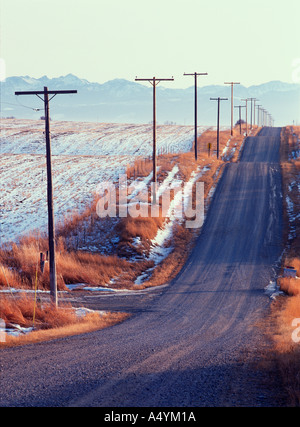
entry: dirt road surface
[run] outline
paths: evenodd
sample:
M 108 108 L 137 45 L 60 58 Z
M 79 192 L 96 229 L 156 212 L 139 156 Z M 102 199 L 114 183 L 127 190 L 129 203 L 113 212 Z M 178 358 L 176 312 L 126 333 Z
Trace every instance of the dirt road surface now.
M 28 346 L 0 351 L 0 406 L 82 406 L 123 407 L 285 406 L 284 394 L 276 371 L 263 361 L 263 355 L 269 344 L 258 324 L 267 316 L 271 301 L 263 290 L 275 276 L 277 263 L 282 251 L 282 221 L 281 176 L 279 162 L 280 129 L 265 127 L 258 137 L 247 138 L 240 162 L 228 164 L 216 190 L 203 230 L 185 267 L 177 278 L 168 286 L 144 297 L 124 301 L 125 307 L 132 308 L 133 316 L 122 324 L 94 333 Z M 101 309 L 113 307 L 122 308 L 122 298 L 114 302 L 114 297 L 98 297 L 90 304 Z

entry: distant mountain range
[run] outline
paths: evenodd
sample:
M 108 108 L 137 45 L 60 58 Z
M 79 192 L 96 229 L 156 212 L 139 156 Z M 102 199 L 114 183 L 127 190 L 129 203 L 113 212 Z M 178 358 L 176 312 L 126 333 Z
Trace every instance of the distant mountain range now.
M 152 87 L 122 79 L 111 80 L 103 84 L 93 83 L 70 74 L 69 75 L 51 79 L 46 76 L 36 79 L 28 76 L 7 78 L 5 82 L 1 82 L 1 117 L 8 117 L 12 116 L 17 118 L 36 119 L 43 115 L 43 102 L 36 97 L 32 96 L 15 97 L 15 91 L 21 91 L 42 90 L 45 85 L 51 90 L 77 89 L 79 94 L 58 96 L 51 101 L 51 120 L 62 120 L 125 123 L 148 123 L 152 121 Z M 246 87 L 242 85 L 235 86 L 235 105 L 244 104 L 240 99 L 249 98 L 257 98 L 259 103 L 272 114 L 275 120 L 275 125 L 280 126 L 288 124 L 300 124 L 300 84 L 291 84 L 278 81 L 273 81 L 261 85 Z M 183 89 L 176 89 L 164 88 L 162 84 L 157 87 L 157 119 L 159 124 L 170 122 L 189 125 L 194 123 L 194 87 Z M 221 124 L 226 125 L 230 124 L 230 87 L 223 85 L 211 85 L 198 88 L 198 105 L 199 125 L 216 125 L 217 106 L 215 102 L 210 101 L 210 97 L 228 97 L 229 101 L 221 104 Z M 235 109 L 235 121 L 238 121 L 238 109 Z M 246 113 L 243 108 L 243 118 Z M 35 108 L 42 109 L 34 112 Z

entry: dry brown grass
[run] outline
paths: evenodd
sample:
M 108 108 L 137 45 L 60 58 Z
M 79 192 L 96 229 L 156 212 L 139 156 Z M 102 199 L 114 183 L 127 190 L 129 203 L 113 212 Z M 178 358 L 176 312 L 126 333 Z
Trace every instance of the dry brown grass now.
M 139 177 L 146 177 L 150 175 L 152 173 L 153 169 L 153 164 L 152 159 L 150 159 L 138 158 L 134 163 L 133 165 L 129 165 L 126 172 L 127 174 L 127 178 L 130 179 L 134 179 L 134 180 Z
M 122 271 L 130 269 L 129 263 L 125 260 L 121 259 L 116 256 L 105 256 L 98 254 L 92 254 L 84 252 L 71 253 L 65 252 L 61 254 L 58 254 L 57 261 L 57 269 L 58 273 L 66 284 L 77 283 L 86 283 L 92 285 L 103 285 L 109 283 L 110 280 L 121 273 Z
M 278 279 L 278 283 L 280 286 L 281 290 L 290 296 L 296 296 L 300 294 L 300 279 L 296 278 L 288 277 L 281 277 Z M 297 277 L 300 277 L 300 258 L 293 258 L 285 257 L 283 267 L 291 267 L 297 271 Z
M 277 361 L 291 406 L 300 406 L 300 343 L 295 343 L 292 338 L 292 335 L 295 330 L 294 319 L 300 319 L 300 279 L 285 277 L 280 277 L 278 281 L 281 289 L 287 296 L 279 298 L 273 305 L 270 320 L 270 332 L 273 337 L 274 343 L 274 350 Z M 297 276 L 300 277 L 300 220 L 293 221 L 294 233 L 292 240 L 288 239 L 291 225 L 288 213 L 288 205 L 286 202 L 287 195 L 291 200 L 299 213 L 300 200 L 299 191 L 290 184 L 297 182 L 299 186 L 300 170 L 300 161 L 292 158 L 298 147 L 298 137 L 300 134 L 300 128 L 287 127 L 283 129 L 281 141 L 281 155 L 282 177 L 284 208 L 284 220 L 285 226 L 284 237 L 286 244 L 286 250 L 282 262 L 282 272 L 284 267 L 292 267 L 297 270 Z
M 199 151 L 201 152 L 201 156 L 208 156 L 208 144 L 211 144 L 212 149 L 211 150 L 211 155 L 216 154 L 217 150 L 217 131 L 213 130 L 207 130 L 200 136 L 198 141 Z M 221 154 L 231 136 L 231 133 L 229 129 L 228 131 L 224 131 L 220 132 L 220 142 L 219 140 L 220 146 L 219 144 L 220 154 Z
M 300 127 L 293 126 L 289 126 L 284 128 L 283 127 L 281 136 L 282 140 L 281 149 L 281 161 L 283 162 L 290 161 L 292 157 L 292 153 L 299 149 L 298 140 L 298 138 L 300 134 Z
M 139 237 L 141 241 L 145 244 L 150 244 L 150 241 L 153 240 L 156 235 L 159 228 L 163 226 L 164 218 L 160 217 L 158 218 L 154 218 L 148 217 L 149 218 L 140 217 L 136 218 L 128 217 L 122 219 L 118 225 L 117 228 L 120 234 L 120 238 L 119 249 L 124 245 L 132 243 L 133 239 Z
M 24 345 L 47 341 L 55 340 L 55 339 L 79 335 L 96 331 L 106 328 L 125 321 L 130 315 L 126 313 L 106 313 L 101 317 L 96 314 L 94 315 L 88 314 L 86 319 L 76 323 L 47 330 L 33 331 L 27 335 L 16 337 L 8 336 L 5 343 L 0 343 L 0 347 L 11 347 Z
M 127 261 L 116 256 L 107 256 L 79 251 L 68 251 L 63 243 L 62 237 L 58 242 L 56 258 L 57 264 L 57 272 L 58 290 L 67 290 L 66 284 L 86 283 L 92 285 L 103 285 L 109 283 L 111 279 L 118 275 L 124 271 L 134 273 L 134 264 Z M 46 241 L 37 240 L 36 242 L 28 238 L 21 241 L 18 245 L 14 244 L 11 249 L 0 249 L 0 286 L 5 288 L 34 289 L 36 285 L 37 278 L 37 289 L 46 290 L 50 288 L 49 277 L 49 265 L 46 263 L 44 272 L 41 272 L 39 262 L 41 248 L 46 247 Z
M 5 280 L 0 280 L 0 286 L 14 288 L 25 288 L 30 289 L 35 288 L 36 274 L 38 268 L 38 279 L 39 287 L 44 289 L 49 288 L 48 278 L 48 274 L 42 274 L 39 270 L 39 264 L 40 252 L 46 244 L 44 239 L 37 240 L 34 236 L 29 236 L 19 241 L 19 244 L 13 244 L 11 249 L 0 249 L 0 262 L 4 269 L 9 274 L 5 274 Z M 65 290 L 64 284 L 59 277 L 58 284 L 58 288 L 61 290 Z
M 18 272 L 13 271 L 4 265 L 0 262 L 0 287 L 9 287 L 9 286 L 18 288 L 22 288 L 22 283 L 20 279 L 20 276 L 16 273 Z
M 96 212 L 97 198 L 95 194 L 92 200 L 85 208 L 84 211 L 80 213 L 78 212 L 73 212 L 69 215 L 60 220 L 56 225 L 56 235 L 60 237 L 66 238 L 70 236 L 70 235 L 81 227 L 83 223 L 90 225 L 87 231 L 91 231 L 93 227 L 96 216 Z
M 284 214 L 285 230 L 284 237 L 286 242 L 288 242 L 289 250 L 288 256 L 299 256 L 300 250 L 300 240 L 299 236 L 300 222 L 300 217 L 295 215 L 300 211 L 300 195 L 299 191 L 300 167 L 300 160 L 292 159 L 287 160 L 290 156 L 290 152 L 295 149 L 294 143 L 294 139 L 288 138 L 283 135 L 282 152 L 282 156 L 285 160 L 281 163 L 282 175 L 282 179 L 284 202 Z M 291 227 L 289 215 L 289 206 L 287 202 L 287 196 L 294 206 L 294 215 L 295 217 L 292 225 L 295 230 L 295 237 L 292 241 L 288 241 L 288 235 L 289 237 Z
M 274 346 L 271 358 L 272 362 L 275 363 L 281 378 L 287 398 L 288 405 L 294 407 L 300 407 L 300 401 L 300 344 L 293 342 L 292 335 L 295 331 L 295 326 L 293 326 L 294 319 L 300 319 L 300 295 L 293 297 L 280 297 L 273 303 L 271 312 L 267 324 L 271 338 L 273 339 Z
M 228 154 L 232 154 L 231 161 L 236 161 L 239 154 L 239 150 L 244 139 L 244 134 L 240 135 L 239 126 L 236 126 L 233 131 L 233 136 L 230 130 L 221 131 L 220 134 L 219 148 L 220 154 L 220 158 L 222 157 L 222 153 L 226 146 L 229 140 L 230 141 L 227 155 Z M 199 149 L 201 153 L 201 157 L 208 158 L 209 156 L 208 147 L 209 142 L 212 147 L 210 155 L 212 157 L 217 155 L 217 131 L 213 130 L 208 130 L 199 137 L 198 145 L 199 143 Z M 254 136 L 260 129 L 256 127 L 252 129 L 251 134 Z
M 1 304 L 0 307 L 0 318 L 5 321 L 6 324 L 17 324 L 23 327 L 29 327 L 33 326 L 34 310 L 34 299 L 24 294 L 19 296 L 1 296 L 0 299 Z M 36 307 L 35 317 L 35 326 L 39 329 L 49 329 L 67 325 L 78 322 L 77 321 L 76 315 L 70 310 L 71 306 L 61 306 L 57 309 L 54 305 L 49 303 L 42 306 L 39 303 Z
M 284 277 L 286 278 L 280 278 L 278 279 L 278 283 L 280 287 L 280 289 L 288 295 L 291 296 L 296 296 L 300 294 L 300 279 L 290 278 Z
M 83 317 L 78 317 L 71 305 L 64 304 L 57 308 L 50 303 L 38 304 L 35 306 L 34 299 L 25 295 L 15 297 L 0 297 L 0 318 L 5 321 L 7 326 L 14 324 L 27 328 L 34 326 L 34 330 L 26 335 L 14 336 L 6 335 L 5 342 L 0 343 L 0 347 L 7 347 L 23 345 L 38 342 L 47 341 L 68 336 L 77 335 L 102 329 L 114 325 L 127 319 L 129 315 L 125 313 L 105 313 L 89 312 Z M 35 313 L 35 321 L 33 326 L 34 311 Z
M 295 320 L 300 319 L 300 295 L 290 297 L 280 297 L 273 303 L 271 315 L 269 319 L 270 327 L 270 331 L 274 344 L 274 349 L 273 354 L 275 362 L 279 370 L 286 393 L 288 397 L 288 402 L 289 406 L 298 407 L 300 406 L 300 343 L 295 343 L 293 340 L 293 334 L 295 333 L 296 327 L 294 323 Z M 300 323 L 296 323 L 298 328 Z

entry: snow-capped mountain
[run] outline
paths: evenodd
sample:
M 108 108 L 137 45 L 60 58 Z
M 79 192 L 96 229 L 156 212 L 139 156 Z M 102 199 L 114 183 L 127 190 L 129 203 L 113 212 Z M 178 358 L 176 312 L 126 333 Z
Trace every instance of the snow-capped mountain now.
M 38 79 L 28 76 L 10 77 L 1 83 L 1 117 L 31 118 L 36 119 L 41 112 L 32 109 L 43 109 L 42 101 L 35 97 L 17 97 L 13 94 L 17 91 L 43 90 L 46 85 L 50 90 L 73 89 L 78 90 L 78 95 L 57 96 L 51 103 L 51 116 L 53 120 L 95 121 L 102 122 L 137 123 L 149 123 L 152 119 L 152 88 L 135 82 L 122 79 L 115 79 L 102 84 L 90 82 L 71 74 L 55 78 L 44 76 Z M 235 86 L 235 105 L 242 104 L 241 99 L 253 97 L 258 99 L 259 103 L 273 115 L 276 125 L 282 125 L 300 122 L 300 85 L 286 83 L 278 81 L 273 81 L 259 85 L 247 87 L 240 85 Z M 157 89 L 157 118 L 159 123 L 170 122 L 175 122 L 179 124 L 192 124 L 194 119 L 193 103 L 194 88 L 182 89 L 170 89 L 159 85 Z M 230 87 L 223 85 L 211 85 L 198 88 L 199 123 L 203 125 L 216 125 L 216 104 L 210 101 L 211 97 L 226 97 L 230 99 Z M 221 104 L 221 123 L 226 126 L 230 121 L 230 102 Z M 236 120 L 238 120 L 238 112 L 236 108 Z

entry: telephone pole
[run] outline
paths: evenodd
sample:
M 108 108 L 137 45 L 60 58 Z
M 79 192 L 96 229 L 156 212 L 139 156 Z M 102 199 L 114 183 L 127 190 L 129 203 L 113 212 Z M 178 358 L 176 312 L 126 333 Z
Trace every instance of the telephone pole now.
M 254 119 L 253 124 L 255 127 L 256 123 L 256 102 L 260 101 L 259 100 L 255 98 L 254 99 Z
M 260 110 L 262 106 L 263 105 L 258 104 L 260 105 L 257 105 L 257 124 L 259 128 L 260 125 Z
M 263 107 L 263 109 L 261 109 L 262 113 L 262 126 L 265 127 L 265 119 L 266 111 Z
M 257 98 L 249 98 L 249 100 L 251 103 L 251 112 L 250 119 L 251 117 L 250 124 L 250 128 L 252 131 L 253 123 L 253 101 L 257 100 L 255 99 Z
M 77 90 L 57 91 L 49 91 L 47 87 L 44 87 L 44 91 L 15 92 L 16 96 L 25 95 L 36 95 L 44 102 L 45 114 L 45 125 L 46 147 L 47 171 L 47 190 L 48 212 L 48 227 L 49 249 L 49 258 L 50 280 L 50 292 L 51 302 L 56 306 L 58 305 L 57 290 L 56 260 L 55 247 L 55 227 L 53 203 L 53 192 L 52 169 L 51 139 L 50 130 L 50 120 L 49 103 L 57 94 L 72 94 L 77 93 Z M 49 100 L 49 95 L 54 95 L 50 98 Z
M 242 134 L 242 125 L 241 121 L 242 123 L 241 113 L 241 109 L 244 108 L 245 108 L 245 106 L 239 105 L 240 106 L 235 106 L 235 108 L 239 108 L 239 122 L 240 130 L 240 134 Z
M 270 113 L 268 113 L 268 126 L 271 127 L 272 127 L 272 117 Z
M 222 101 L 226 101 L 229 99 L 227 98 L 223 98 L 217 97 L 219 98 L 210 98 L 211 101 L 216 101 L 218 102 L 218 106 L 217 123 L 217 157 L 219 160 L 219 150 L 220 132 L 220 102 Z
M 153 87 L 153 183 L 157 183 L 157 158 L 156 137 L 156 86 L 162 81 L 174 81 L 174 78 L 165 79 L 153 77 L 154 78 L 145 78 L 141 79 L 136 77 L 135 81 L 148 81 Z M 153 201 L 155 205 L 156 203 L 156 193 L 154 188 L 154 194 Z M 154 187 L 155 189 L 155 184 Z
M 223 84 L 231 85 L 231 137 L 233 134 L 233 125 L 234 107 L 234 85 L 238 85 L 241 83 L 237 82 L 226 82 Z
M 248 99 L 242 99 L 242 102 L 243 100 L 246 104 L 245 106 L 246 108 L 246 136 L 248 136 Z
M 184 76 L 194 76 L 195 82 L 195 123 L 195 158 L 196 162 L 198 158 L 198 144 L 197 125 L 197 115 L 198 117 L 197 108 L 197 76 L 206 76 L 209 74 L 207 73 L 200 73 L 194 72 L 196 73 L 190 74 L 184 73 Z

